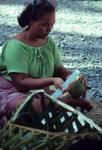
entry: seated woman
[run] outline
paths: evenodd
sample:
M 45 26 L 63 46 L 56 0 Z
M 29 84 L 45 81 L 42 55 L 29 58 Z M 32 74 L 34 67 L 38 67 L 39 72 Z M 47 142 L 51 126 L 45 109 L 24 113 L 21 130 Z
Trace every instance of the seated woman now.
M 29 90 L 31 90 L 45 88 L 51 85 L 55 85 L 56 88 L 61 88 L 62 86 L 63 81 L 65 80 L 67 76 L 71 74 L 71 72 L 64 68 L 62 64 L 60 54 L 58 49 L 53 39 L 49 36 L 48 36 L 55 22 L 55 9 L 54 5 L 50 2 L 46 0 L 35 0 L 33 4 L 28 4 L 28 5 L 22 12 L 18 18 L 18 22 L 21 27 L 25 30 L 21 32 L 7 41 L 3 48 L 2 53 L 2 65 L 5 66 L 5 70 L 1 71 L 0 80 L 0 117 L 1 117 L 0 121 L 0 125 L 1 125 L 5 122 L 7 117 L 9 117 L 12 112 L 16 107 L 18 105 L 26 98 Z M 65 98 L 65 102 L 72 105 L 77 106 L 79 106 L 87 110 L 89 110 L 92 108 L 91 104 L 87 101 L 85 100 L 81 102 L 79 101 L 74 101 L 74 100 L 71 96 L 66 100 Z M 42 109 L 39 100 L 33 102 L 33 106 L 35 110 L 37 113 L 41 113 Z M 49 101 L 46 101 L 46 105 L 48 105 Z

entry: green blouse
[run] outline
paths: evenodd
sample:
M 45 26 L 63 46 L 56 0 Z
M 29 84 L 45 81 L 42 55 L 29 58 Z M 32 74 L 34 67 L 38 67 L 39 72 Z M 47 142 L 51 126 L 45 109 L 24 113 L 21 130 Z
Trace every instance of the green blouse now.
M 9 73 L 13 72 L 18 73 L 25 73 L 29 75 L 29 77 L 41 78 L 52 77 L 54 72 L 54 69 L 61 65 L 62 65 L 61 56 L 60 58 L 60 53 L 55 43 L 51 37 L 49 37 L 48 40 L 48 42 L 40 47 L 33 47 L 22 42 L 16 39 L 12 39 L 10 40 L 4 45 L 2 53 L 2 64 L 7 67 L 6 68 L 4 76 L 10 80 Z

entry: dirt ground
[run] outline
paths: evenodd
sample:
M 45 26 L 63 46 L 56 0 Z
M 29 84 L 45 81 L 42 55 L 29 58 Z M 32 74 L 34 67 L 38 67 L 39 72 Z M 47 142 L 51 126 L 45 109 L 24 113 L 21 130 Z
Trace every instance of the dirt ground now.
M 88 91 L 87 97 L 91 99 L 98 100 L 102 101 L 102 1 L 96 1 L 88 0 L 90 1 L 78 0 L 57 0 L 57 4 L 56 23 L 51 33 L 53 37 L 57 42 L 62 54 L 62 59 L 65 66 L 70 69 L 73 70 L 78 67 L 81 72 L 81 73 L 85 75 L 88 81 L 89 86 L 91 86 L 91 90 Z M 26 1 L 32 1 L 30 0 L 0 0 L 0 47 L 2 47 L 3 43 L 11 36 L 17 32 L 21 30 L 17 23 L 16 19 Z

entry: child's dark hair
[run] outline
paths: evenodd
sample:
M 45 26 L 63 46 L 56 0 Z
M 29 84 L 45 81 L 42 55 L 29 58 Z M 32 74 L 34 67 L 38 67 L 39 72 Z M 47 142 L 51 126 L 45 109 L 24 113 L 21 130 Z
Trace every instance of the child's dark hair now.
M 90 149 L 95 150 L 102 150 L 102 138 L 91 137 L 87 137 L 80 140 L 80 141 L 76 143 L 71 145 L 67 150 L 92 150 Z
M 41 2 L 37 4 L 36 3 L 32 4 L 28 4 L 26 7 L 17 19 L 18 19 L 18 22 L 21 27 L 24 27 L 29 26 L 31 21 L 35 21 L 40 20 L 43 16 L 47 14 L 55 11 L 55 7 L 49 2 L 46 0 L 42 1 L 44 0 L 40 0 Z

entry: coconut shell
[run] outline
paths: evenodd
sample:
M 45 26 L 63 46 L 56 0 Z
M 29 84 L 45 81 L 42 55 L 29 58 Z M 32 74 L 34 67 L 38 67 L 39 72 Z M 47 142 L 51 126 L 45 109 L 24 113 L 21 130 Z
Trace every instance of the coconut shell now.
M 84 93 L 86 91 L 86 87 L 82 84 L 80 80 L 77 80 L 77 81 L 73 83 L 72 87 L 70 88 L 69 93 L 70 93 L 72 97 L 77 98 L 81 97 Z

